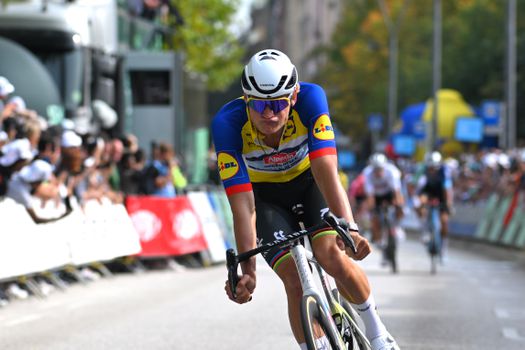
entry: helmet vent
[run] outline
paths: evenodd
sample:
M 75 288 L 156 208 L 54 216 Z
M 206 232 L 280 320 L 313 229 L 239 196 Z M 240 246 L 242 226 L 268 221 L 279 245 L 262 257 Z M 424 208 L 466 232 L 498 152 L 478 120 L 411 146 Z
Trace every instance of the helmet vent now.
M 291 77 L 288 83 L 285 88 L 288 89 L 292 88 L 296 85 L 297 81 L 297 73 L 295 67 L 292 71 Z
M 245 70 L 243 70 L 242 75 L 241 81 L 243 89 L 246 90 L 250 91 L 251 89 L 251 87 L 246 78 L 246 75 Z

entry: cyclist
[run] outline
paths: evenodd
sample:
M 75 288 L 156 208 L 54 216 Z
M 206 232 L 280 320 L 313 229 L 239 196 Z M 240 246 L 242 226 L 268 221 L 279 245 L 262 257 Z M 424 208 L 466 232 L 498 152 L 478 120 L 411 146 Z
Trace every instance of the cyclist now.
M 382 230 L 379 213 L 381 206 L 385 204 L 394 205 L 396 209 L 396 216 L 399 220 L 403 214 L 404 197 L 402 193 L 401 178 L 401 173 L 397 167 L 392 163 L 390 163 L 385 155 L 381 153 L 373 153 L 369 160 L 369 165 L 363 169 L 363 173 L 365 180 L 365 190 L 367 197 L 367 201 L 368 207 L 371 212 L 371 221 L 372 241 L 380 244 L 382 239 L 381 234 Z
M 244 95 L 225 104 L 213 119 L 212 128 L 220 175 L 233 213 L 235 239 L 239 252 L 243 252 L 297 230 L 298 223 L 290 208 L 297 203 L 303 204 L 305 215 L 304 225 L 310 226 L 321 222 L 320 212 L 327 207 L 338 216 L 355 225 L 348 199 L 339 179 L 334 134 L 329 115 L 327 100 L 323 89 L 318 85 L 298 81 L 296 68 L 284 53 L 273 49 L 258 51 L 249 61 L 242 73 L 241 84 Z M 371 341 L 373 349 L 400 349 L 379 318 L 366 274 L 342 251 L 341 242 L 335 232 L 327 230 L 316 234 L 312 240 L 314 253 L 321 266 L 335 279 L 343 295 L 355 304 L 366 326 L 366 335 Z M 275 248 L 264 255 L 266 261 L 282 280 L 287 295 L 289 318 L 293 334 L 302 349 L 307 349 L 301 324 L 300 307 L 302 291 L 293 260 L 288 249 Z M 240 304 L 250 301 L 256 285 L 256 262 L 254 257 L 241 264 L 242 275 L 238 284 L 236 299 L 226 282 L 225 289 L 229 298 Z M 370 245 L 365 238 L 356 233 L 351 233 L 358 251 L 352 258 L 359 261 L 370 253 Z M 328 345 L 325 335 L 317 341 Z
M 352 181 L 347 192 L 349 199 L 351 207 L 353 210 L 354 216 L 363 226 L 363 222 L 368 222 L 367 216 L 365 215 L 366 211 L 366 195 L 364 185 L 364 176 L 361 171 Z
M 441 256 L 442 260 L 446 260 L 448 251 L 448 226 L 449 214 L 453 205 L 453 182 L 450 170 L 443 162 L 443 158 L 440 152 L 434 151 L 425 154 L 423 167 L 417 184 L 419 201 L 418 213 L 422 218 L 426 217 L 426 206 L 430 201 L 435 200 L 439 202 L 442 244 L 441 249 Z

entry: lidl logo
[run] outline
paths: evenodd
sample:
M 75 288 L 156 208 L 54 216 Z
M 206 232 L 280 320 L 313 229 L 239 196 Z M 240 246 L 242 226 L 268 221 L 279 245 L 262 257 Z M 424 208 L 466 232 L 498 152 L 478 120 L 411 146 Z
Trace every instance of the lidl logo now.
M 334 133 L 332 125 L 329 117 L 325 114 L 324 114 L 319 117 L 315 123 L 313 130 L 313 134 L 317 139 L 324 140 L 333 140 L 334 138 Z
M 231 178 L 236 175 L 239 169 L 239 166 L 236 159 L 228 153 L 220 152 L 218 155 L 218 167 L 220 176 L 222 180 L 226 180 Z

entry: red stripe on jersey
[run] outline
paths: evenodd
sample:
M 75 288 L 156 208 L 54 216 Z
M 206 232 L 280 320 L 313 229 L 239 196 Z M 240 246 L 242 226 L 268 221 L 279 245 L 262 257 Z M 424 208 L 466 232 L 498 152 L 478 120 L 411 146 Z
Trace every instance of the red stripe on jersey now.
M 310 159 L 314 159 L 322 156 L 329 155 L 336 155 L 337 153 L 337 151 L 335 147 L 329 147 L 321 149 L 309 153 L 309 157 Z
M 247 184 L 243 184 L 233 185 L 225 189 L 226 193 L 229 196 L 238 193 L 243 192 L 247 192 L 252 191 L 252 184 L 250 183 L 245 183 Z

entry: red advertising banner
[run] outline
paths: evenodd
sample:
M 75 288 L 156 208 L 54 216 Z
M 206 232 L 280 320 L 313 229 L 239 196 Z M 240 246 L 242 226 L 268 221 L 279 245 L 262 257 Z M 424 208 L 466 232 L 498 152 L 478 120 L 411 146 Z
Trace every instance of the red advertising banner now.
M 140 237 L 140 242 L 143 250 L 137 255 L 152 257 L 182 255 L 201 251 L 207 249 L 207 246 L 203 232 L 202 225 L 195 211 L 187 197 L 183 196 L 172 198 L 167 198 L 148 196 L 128 196 L 126 202 L 126 207 L 130 217 Z

